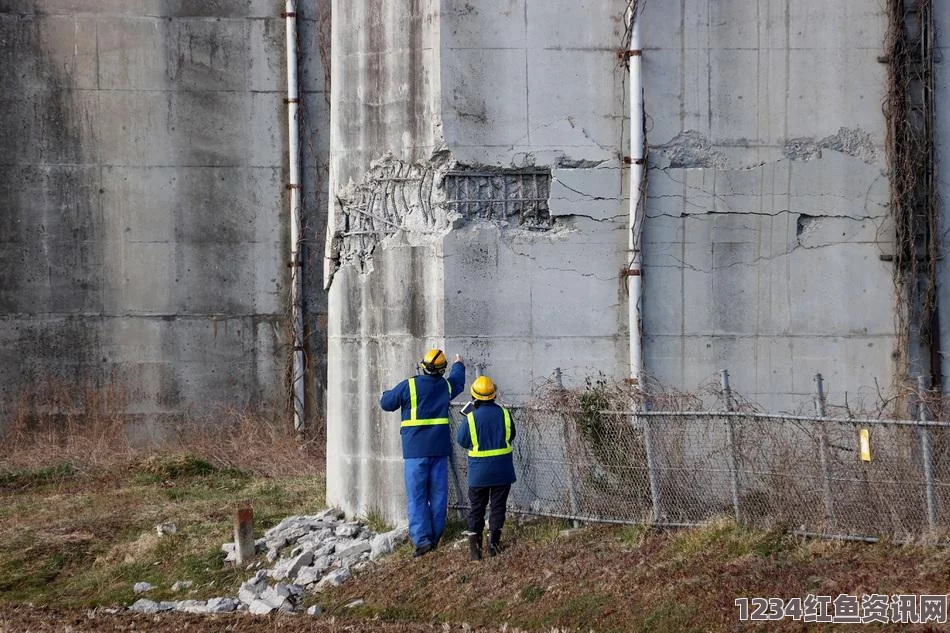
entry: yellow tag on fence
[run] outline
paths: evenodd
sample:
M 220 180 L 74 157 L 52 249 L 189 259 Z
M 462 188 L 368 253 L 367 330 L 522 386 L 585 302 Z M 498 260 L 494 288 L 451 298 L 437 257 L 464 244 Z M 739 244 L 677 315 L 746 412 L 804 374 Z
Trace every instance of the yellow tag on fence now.
M 871 461 L 871 457 L 869 433 L 869 429 L 865 428 L 861 428 L 859 432 L 860 458 L 862 461 L 869 462 Z

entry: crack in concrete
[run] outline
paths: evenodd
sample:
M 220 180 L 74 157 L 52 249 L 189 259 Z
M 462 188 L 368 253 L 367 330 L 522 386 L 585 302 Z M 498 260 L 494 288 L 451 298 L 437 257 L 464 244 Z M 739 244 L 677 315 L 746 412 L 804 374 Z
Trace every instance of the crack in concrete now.
M 685 268 L 692 271 L 707 274 L 711 274 L 720 271 L 741 266 L 752 266 L 761 262 L 767 262 L 790 256 L 794 252 L 800 249 L 811 250 L 815 250 L 833 247 L 842 245 L 839 241 L 834 243 L 822 244 L 811 246 L 807 246 L 798 242 L 788 250 L 772 255 L 761 255 L 749 260 L 742 260 L 723 265 L 709 267 L 709 268 L 698 267 L 688 263 L 673 255 L 667 253 L 667 257 L 677 262 L 678 266 L 655 264 L 645 266 L 645 268 L 667 268 L 675 270 L 681 268 Z M 869 244 L 873 242 L 863 242 Z
M 738 192 L 731 186 L 723 193 L 715 191 L 718 179 L 714 178 L 712 189 L 695 186 L 668 175 L 671 181 L 686 188 L 687 192 L 692 192 L 700 196 L 710 199 L 714 207 L 719 204 L 729 211 L 709 210 L 709 204 L 694 202 L 684 194 L 672 194 L 648 195 L 648 200 L 673 199 L 682 199 L 684 205 L 702 210 L 700 214 L 744 213 L 749 214 L 776 215 L 782 211 L 775 213 L 744 211 L 735 211 L 729 202 L 729 198 L 756 198 L 764 194 Z M 874 204 L 871 199 L 873 187 L 886 175 L 880 174 L 871 181 L 864 193 L 863 209 L 867 209 Z M 855 197 L 842 194 L 820 193 L 812 196 L 798 196 L 802 198 L 815 198 L 819 200 L 830 199 L 839 199 L 845 202 L 851 202 Z M 810 215 L 829 217 L 833 217 L 839 214 L 824 213 L 814 210 L 810 210 Z M 890 203 L 882 201 L 875 206 L 887 207 Z M 775 194 L 781 196 L 792 196 L 788 192 Z M 867 218 L 882 217 L 868 214 Z M 683 212 L 682 216 L 696 215 Z M 670 214 L 655 214 L 676 217 Z M 725 182 L 731 185 L 730 181 Z
M 540 264 L 536 256 L 529 253 L 518 250 L 511 244 L 505 243 L 505 246 L 514 254 L 529 259 L 542 266 L 544 270 L 574 274 L 581 277 L 592 278 L 600 281 L 607 282 L 615 280 L 616 276 L 602 277 L 590 272 L 583 272 L 577 269 L 565 268 L 559 268 Z
M 648 214 L 646 217 L 650 219 L 662 217 L 668 217 L 676 219 L 686 218 L 690 219 L 716 215 L 723 216 L 746 216 L 777 217 L 784 215 L 805 215 L 816 218 L 832 218 L 847 219 L 858 221 L 881 219 L 889 217 L 889 214 L 873 215 L 859 215 L 837 214 L 807 213 L 786 209 L 782 209 L 773 213 L 765 212 L 743 211 L 725 211 L 707 210 L 700 213 L 683 213 L 679 214 L 667 213 L 662 213 Z

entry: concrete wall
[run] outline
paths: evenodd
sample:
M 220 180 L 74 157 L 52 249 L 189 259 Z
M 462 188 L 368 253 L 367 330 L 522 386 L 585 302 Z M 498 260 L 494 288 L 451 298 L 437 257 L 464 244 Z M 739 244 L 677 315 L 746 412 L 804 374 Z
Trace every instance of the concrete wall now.
M 286 195 L 286 81 L 282 3 L 260 0 L 213 2 L 138 0 L 1 0 L 0 5 L 0 181 L 0 259 L 0 426 L 8 419 L 18 394 L 38 388 L 52 376 L 67 385 L 117 383 L 127 398 L 126 413 L 146 422 L 145 431 L 164 419 L 212 411 L 222 405 L 239 407 L 286 403 L 288 217 Z M 317 45 L 320 16 L 315 3 L 306 3 L 301 28 L 301 81 L 307 107 L 304 134 L 307 213 L 311 231 L 323 231 L 321 194 L 327 144 L 325 82 Z M 324 328 L 325 299 L 320 289 L 322 256 L 311 257 L 316 283 L 309 288 L 312 330 Z M 318 359 L 312 381 L 322 374 Z
M 879 255 L 891 253 L 893 229 L 887 216 L 889 197 L 882 104 L 886 66 L 880 63 L 887 20 L 882 6 L 812 0 L 788 2 L 648 2 L 644 16 L 644 80 L 651 152 L 645 236 L 645 364 L 663 382 L 689 388 L 715 375 L 717 368 L 729 367 L 734 388 L 769 408 L 790 408 L 814 392 L 813 375 L 820 370 L 838 402 L 845 392 L 872 403 L 874 378 L 887 387 L 895 368 L 891 358 L 895 343 L 893 270 Z
M 339 2 L 335 4 L 331 152 L 331 213 L 327 246 L 327 281 L 330 286 L 328 499 L 354 513 L 378 510 L 392 519 L 404 513 L 397 416 L 378 411 L 378 394 L 405 376 L 428 345 L 443 345 L 449 355 L 460 352 L 477 364 L 498 381 L 502 401 L 517 404 L 561 366 L 569 387 L 600 371 L 617 378 L 628 376 L 626 296 L 622 280 L 627 234 L 625 67 L 616 57 L 623 44 L 625 2 L 522 0 L 392 2 L 384 15 L 371 2 Z M 892 237 L 881 103 L 885 68 L 879 63 L 886 21 L 882 8 L 816 1 L 756 2 L 646 2 L 643 33 L 649 179 L 644 245 L 644 351 L 647 370 L 671 387 L 695 389 L 728 366 L 736 389 L 771 409 L 791 408 L 811 396 L 815 371 L 824 373 L 833 398 L 892 379 L 894 336 L 892 270 L 879 256 L 889 252 Z M 533 227 L 498 213 L 498 202 L 458 204 L 452 179 L 468 178 L 484 190 L 505 179 L 505 190 L 527 172 L 550 175 L 546 221 Z
M 620 15 L 604 3 L 563 3 L 553 12 L 547 3 L 528 1 L 472 3 L 405 3 L 386 16 L 352 1 L 334 9 L 331 180 L 336 204 L 331 210 L 327 268 L 330 300 L 328 423 L 328 499 L 353 513 L 379 511 L 393 519 L 405 513 L 398 417 L 378 410 L 379 393 L 409 375 L 429 345 L 467 356 L 470 385 L 477 366 L 497 380 L 506 403 L 522 401 L 559 366 L 576 384 L 592 373 L 623 374 L 626 355 L 626 309 L 618 274 L 624 263 L 626 211 L 621 200 L 622 88 L 625 71 L 617 64 L 616 48 L 623 31 Z M 511 198 L 529 197 L 541 187 L 548 217 L 537 225 L 453 202 L 446 183 L 452 177 L 477 179 L 482 190 L 502 180 Z M 393 177 L 412 177 L 412 186 L 402 187 Z M 590 24 L 579 31 L 562 25 Z M 411 64 L 385 64 L 392 58 Z
M 437 345 L 443 334 L 441 245 L 436 241 L 394 235 L 386 247 L 374 249 L 375 233 L 343 237 L 355 228 L 342 213 L 342 196 L 353 200 L 354 223 L 393 205 L 407 193 L 390 179 L 413 173 L 437 151 L 440 135 L 438 60 L 439 17 L 438 2 L 405 0 L 382 3 L 365 0 L 337 0 L 333 2 L 333 48 L 331 80 L 331 135 L 330 174 L 331 208 L 328 235 L 329 304 L 327 422 L 327 499 L 351 512 L 379 511 L 391 518 L 405 511 L 398 423 L 382 415 L 377 403 L 381 391 L 401 379 L 430 344 Z M 371 171 L 386 190 L 362 192 L 357 184 Z M 425 225 L 421 202 L 417 198 L 410 217 L 406 221 Z M 389 225 L 381 221 L 377 227 L 367 225 L 359 231 L 386 231 Z M 349 263 L 337 269 L 340 249 Z M 394 154 L 380 165 L 372 164 L 388 152 Z

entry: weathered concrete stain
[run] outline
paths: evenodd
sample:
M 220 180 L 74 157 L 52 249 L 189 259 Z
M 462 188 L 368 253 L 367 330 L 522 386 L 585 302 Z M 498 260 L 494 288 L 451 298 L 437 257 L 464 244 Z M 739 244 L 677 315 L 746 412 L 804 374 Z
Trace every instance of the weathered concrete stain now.
M 15 395 L 45 375 L 70 377 L 77 385 L 115 380 L 126 395 L 126 414 L 144 423 L 144 437 L 157 432 L 156 422 L 225 405 L 249 407 L 286 403 L 284 377 L 287 354 L 287 280 L 286 143 L 283 7 L 262 1 L 208 2 L 0 0 L 0 163 L 10 176 L 0 182 L 0 217 L 4 246 L 0 253 L 0 337 L 5 370 L 0 370 L 4 415 Z M 325 185 L 316 181 L 326 162 L 328 116 L 322 70 L 315 68 L 320 83 L 302 73 L 307 116 L 305 174 L 311 179 L 305 192 L 307 221 L 312 232 L 319 230 L 325 218 Z M 320 270 L 322 249 L 304 256 L 316 264 L 307 295 L 311 308 L 312 387 L 324 382 L 326 309 Z M 322 1 L 302 7 L 300 51 L 305 63 L 317 58 L 316 22 L 326 9 Z M 319 413 L 323 403 L 309 402 L 309 412 Z

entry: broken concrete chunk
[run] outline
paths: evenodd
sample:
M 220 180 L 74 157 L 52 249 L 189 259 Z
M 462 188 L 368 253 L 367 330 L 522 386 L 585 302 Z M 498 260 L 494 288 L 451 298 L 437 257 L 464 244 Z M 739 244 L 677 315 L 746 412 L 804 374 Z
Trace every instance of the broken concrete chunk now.
M 408 528 L 400 527 L 388 532 L 376 535 L 371 541 L 371 547 L 370 560 L 375 560 L 392 552 L 400 545 L 408 539 Z
M 286 537 L 282 535 L 278 535 L 270 537 L 265 540 L 265 546 L 268 548 L 266 549 L 275 551 L 283 548 L 288 545 L 288 541 Z
M 177 592 L 193 587 L 193 581 L 176 581 L 171 587 L 171 592 Z
M 318 591 L 324 589 L 327 585 L 338 586 L 350 579 L 351 575 L 350 570 L 344 567 L 330 572 L 318 583 L 316 588 Z
M 166 611 L 170 611 L 174 609 L 174 603 L 168 603 L 166 602 L 158 603 L 154 601 L 146 599 L 139 599 L 129 607 L 129 610 L 140 613 L 152 614 Z
M 261 594 L 258 599 L 277 609 L 281 609 L 287 606 L 292 606 L 290 603 L 294 597 L 294 591 L 286 585 L 279 583 L 275 585 L 267 587 Z
M 259 598 L 261 594 L 267 587 L 267 574 L 266 570 L 261 570 L 250 580 L 242 584 L 239 590 L 238 595 L 239 600 L 244 603 L 249 605 L 255 600 Z
M 342 551 L 338 551 L 336 555 L 341 562 L 341 566 L 349 566 L 349 564 L 357 562 L 363 554 L 370 554 L 372 547 L 370 541 L 361 541 L 349 547 Z
M 237 607 L 237 603 L 233 599 L 226 597 L 211 598 L 207 601 L 206 608 L 206 613 L 227 613 L 235 611 Z
M 193 600 L 186 600 L 176 603 L 176 610 L 181 612 L 188 613 L 201 614 L 207 612 L 207 603 L 203 601 Z
M 306 567 L 299 571 L 299 572 L 295 579 L 295 583 L 304 586 L 308 586 L 316 583 L 322 578 L 323 574 L 320 570 L 314 567 Z
M 306 610 L 307 615 L 312 616 L 319 616 L 322 612 L 322 608 L 318 605 L 313 605 Z
M 133 584 L 133 592 L 137 594 L 147 592 L 155 588 L 154 586 L 147 582 L 138 582 Z
M 357 536 L 362 531 L 362 526 L 356 522 L 351 522 L 340 525 L 336 528 L 335 533 L 338 536 L 352 538 Z
M 259 599 L 253 601 L 248 608 L 249 612 L 256 615 L 264 615 L 272 613 L 276 608 L 265 602 Z
M 282 561 L 276 565 L 271 573 L 271 577 L 276 580 L 281 580 L 288 577 L 294 578 L 302 568 L 309 566 L 313 560 L 313 552 L 305 551 L 293 558 Z

